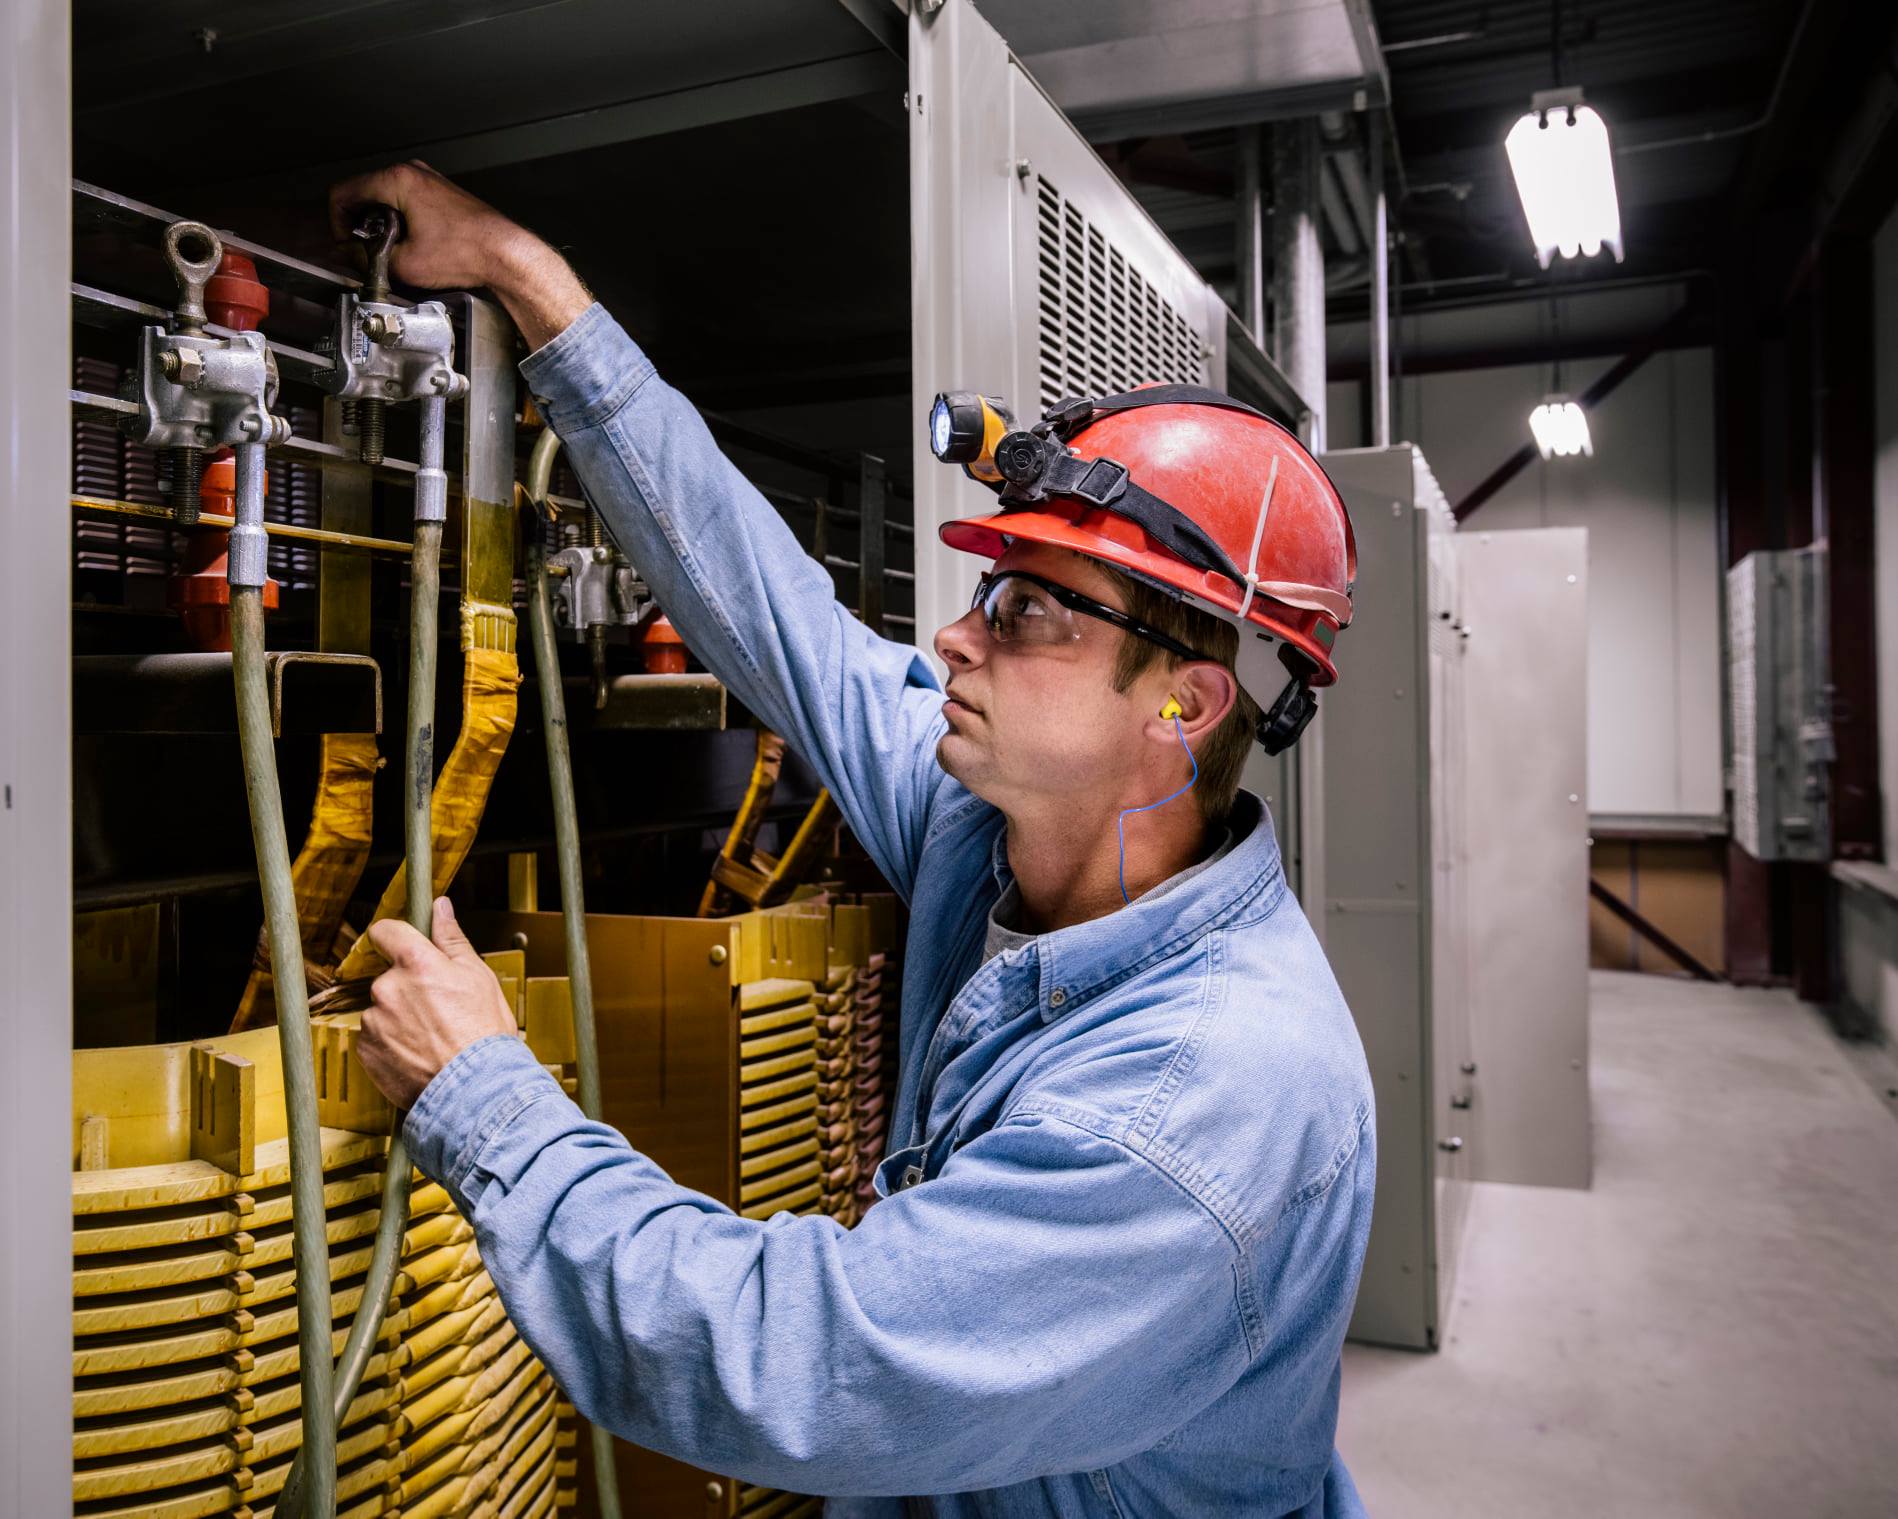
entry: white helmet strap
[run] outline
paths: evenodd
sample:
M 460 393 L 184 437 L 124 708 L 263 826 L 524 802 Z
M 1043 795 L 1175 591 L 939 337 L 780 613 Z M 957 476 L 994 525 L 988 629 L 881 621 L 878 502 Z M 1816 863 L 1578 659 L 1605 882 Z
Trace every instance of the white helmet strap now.
M 1257 573 L 1259 553 L 1279 470 L 1279 458 L 1275 453 L 1270 462 L 1270 467 L 1259 508 L 1245 568 L 1245 588 L 1238 615 L 1241 628 L 1245 625 L 1252 600 L 1259 586 L 1259 578 Z

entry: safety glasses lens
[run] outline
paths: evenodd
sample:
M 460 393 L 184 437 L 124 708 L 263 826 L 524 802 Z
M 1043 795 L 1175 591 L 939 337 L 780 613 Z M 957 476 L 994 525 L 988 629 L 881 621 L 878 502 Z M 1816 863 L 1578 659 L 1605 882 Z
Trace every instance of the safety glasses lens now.
M 1046 644 L 1069 642 L 1080 636 L 1072 612 L 1039 584 L 1014 576 L 1006 576 L 991 580 L 986 577 L 979 587 L 975 605 L 981 608 L 990 633 L 997 643 Z

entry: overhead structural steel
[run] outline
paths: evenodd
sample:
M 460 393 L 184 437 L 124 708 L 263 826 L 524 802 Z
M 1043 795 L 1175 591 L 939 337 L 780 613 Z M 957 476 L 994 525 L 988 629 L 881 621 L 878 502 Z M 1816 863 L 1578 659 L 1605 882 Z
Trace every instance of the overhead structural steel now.
M 443 173 L 462 174 L 550 158 L 631 141 L 866 95 L 882 88 L 901 91 L 901 66 L 883 48 L 874 46 L 865 51 L 549 116 L 535 121 L 407 144 L 364 157 L 301 167 L 303 178 L 337 178 L 418 156 Z

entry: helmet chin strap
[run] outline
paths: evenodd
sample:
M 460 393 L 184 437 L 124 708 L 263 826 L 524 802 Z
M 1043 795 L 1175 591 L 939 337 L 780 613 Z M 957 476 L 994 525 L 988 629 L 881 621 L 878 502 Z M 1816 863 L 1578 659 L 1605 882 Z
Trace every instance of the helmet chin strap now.
M 1289 644 L 1276 644 L 1249 628 L 1242 628 L 1241 645 L 1235 661 L 1235 674 L 1240 685 L 1263 710 L 1254 736 L 1268 754 L 1275 756 L 1292 747 L 1317 711 L 1317 697 L 1309 685 L 1314 668 L 1306 656 Z M 1277 697 L 1268 703 L 1265 694 L 1278 686 Z M 1280 668 L 1291 676 L 1280 688 Z

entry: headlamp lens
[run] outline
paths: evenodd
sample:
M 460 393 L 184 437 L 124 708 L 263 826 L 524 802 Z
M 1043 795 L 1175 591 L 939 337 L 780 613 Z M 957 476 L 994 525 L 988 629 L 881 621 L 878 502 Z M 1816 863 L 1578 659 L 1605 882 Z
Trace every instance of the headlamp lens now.
M 939 461 L 967 465 L 975 463 L 983 456 L 987 431 L 987 420 L 983 398 L 975 392 L 946 392 L 936 396 L 929 414 L 929 439 L 932 452 Z

